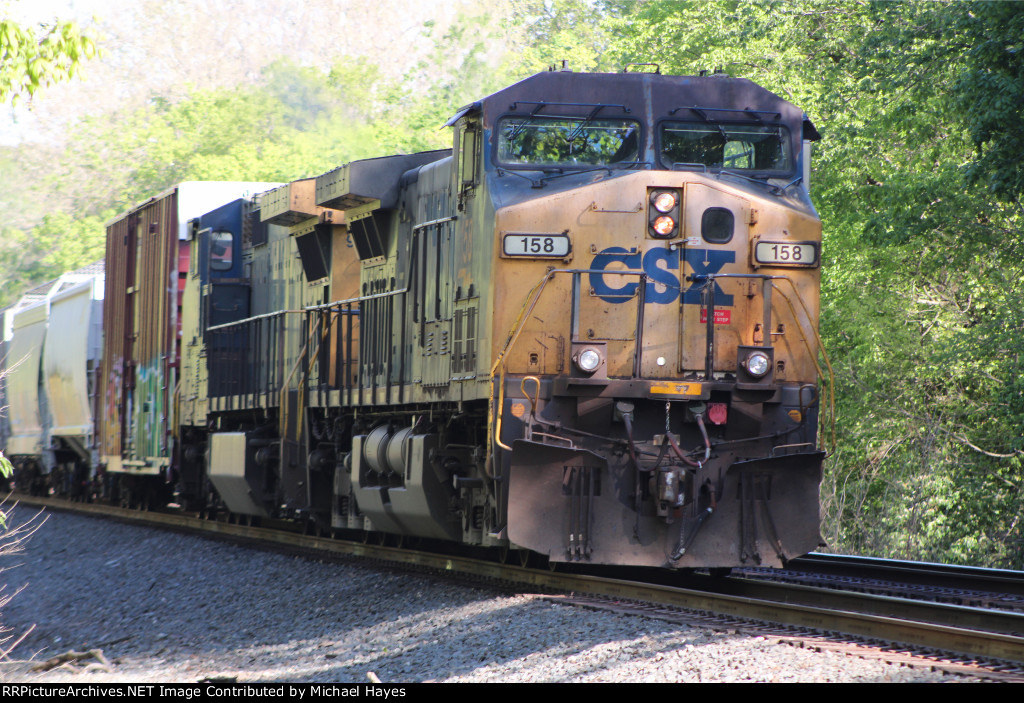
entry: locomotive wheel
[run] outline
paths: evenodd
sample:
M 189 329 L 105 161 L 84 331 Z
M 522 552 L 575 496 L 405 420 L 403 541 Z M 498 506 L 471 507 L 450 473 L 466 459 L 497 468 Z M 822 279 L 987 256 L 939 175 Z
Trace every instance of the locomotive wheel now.
M 526 568 L 531 567 L 533 560 L 533 554 L 530 550 L 524 549 L 520 549 L 516 551 L 518 551 L 519 563 L 521 567 Z

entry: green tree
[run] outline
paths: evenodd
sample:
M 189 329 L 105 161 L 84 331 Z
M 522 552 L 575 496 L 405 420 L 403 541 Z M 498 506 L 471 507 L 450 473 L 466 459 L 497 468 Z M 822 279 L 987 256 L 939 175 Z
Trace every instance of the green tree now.
M 11 98 L 16 99 L 23 94 L 32 95 L 40 88 L 74 76 L 82 61 L 94 56 L 96 52 L 95 44 L 89 36 L 83 34 L 75 22 L 57 22 L 34 29 L 23 26 L 0 14 L 0 104 Z
M 1024 130 L 1021 126 L 1024 119 L 1024 4 L 1013 2 L 980 2 L 956 5 L 950 8 L 951 35 L 964 50 L 964 61 L 960 76 L 952 88 L 952 93 L 978 152 L 967 173 L 970 181 L 983 183 L 993 194 L 1010 199 L 1019 199 L 1024 192 Z
M 512 0 L 514 26 L 520 31 L 511 40 L 517 45 L 512 65 L 522 76 L 548 69 L 553 66 L 560 69 L 564 60 L 570 69 L 580 71 L 616 71 L 622 67 L 610 52 L 615 37 L 609 29 L 616 20 L 623 20 L 635 3 L 618 0 Z

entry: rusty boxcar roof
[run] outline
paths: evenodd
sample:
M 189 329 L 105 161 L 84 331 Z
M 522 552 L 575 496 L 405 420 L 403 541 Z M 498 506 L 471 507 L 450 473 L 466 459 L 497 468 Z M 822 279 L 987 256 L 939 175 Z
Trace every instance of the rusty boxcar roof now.
M 114 224 L 177 192 L 178 196 L 178 215 L 179 239 L 187 239 L 187 221 L 241 197 L 246 197 L 264 192 L 284 184 L 277 182 L 222 181 L 183 181 L 139 203 L 105 223 L 108 228 Z

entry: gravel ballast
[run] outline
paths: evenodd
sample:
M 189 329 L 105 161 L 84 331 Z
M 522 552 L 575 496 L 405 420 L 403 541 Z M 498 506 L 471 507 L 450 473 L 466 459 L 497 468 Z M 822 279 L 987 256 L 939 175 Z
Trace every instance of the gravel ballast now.
M 193 682 L 216 677 L 236 678 L 238 682 L 313 682 L 366 683 L 371 671 L 384 682 L 858 682 L 946 681 L 958 677 L 828 652 L 820 653 L 778 643 L 776 639 L 679 625 L 659 620 L 555 604 L 535 595 L 500 595 L 439 580 L 345 563 L 324 563 L 176 533 L 53 512 L 19 555 L 0 555 L 6 594 L 25 587 L 4 607 L 0 619 L 17 637 L 35 625 L 1 670 L 7 682 Z M 101 649 L 112 667 L 57 668 L 43 673 L 30 673 L 30 665 L 70 651 Z M 21 520 L 33 513 L 18 507 Z

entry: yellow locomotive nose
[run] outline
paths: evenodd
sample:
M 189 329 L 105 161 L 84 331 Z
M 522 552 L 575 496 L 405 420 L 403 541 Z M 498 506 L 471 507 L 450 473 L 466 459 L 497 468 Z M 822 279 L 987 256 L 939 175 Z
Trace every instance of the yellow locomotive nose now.
M 820 225 L 805 191 L 794 185 L 803 115 L 777 101 L 750 112 L 720 104 L 672 110 L 674 118 L 652 124 L 655 168 L 615 173 L 556 189 L 536 180 L 530 197 L 497 209 L 496 232 L 566 233 L 573 253 L 556 265 L 525 255 L 499 258 L 496 287 L 517 301 L 496 308 L 496 329 L 507 329 L 497 358 L 493 432 L 498 456 L 510 456 L 509 536 L 513 541 L 560 560 L 687 566 L 780 563 L 818 544 L 816 503 L 822 455 L 817 449 L 817 392 L 817 331 Z M 524 121 L 502 116 L 498 123 L 517 144 L 531 131 L 567 129 L 565 116 L 540 124 L 535 115 Z M 507 414 L 526 393 L 530 414 Z M 755 526 L 766 524 L 783 537 L 761 539 Z M 528 509 L 551 517 L 542 524 L 530 522 Z M 793 192 L 783 193 L 772 177 L 789 182 Z M 518 292 L 524 279 L 538 282 L 528 291 Z M 601 112 L 607 126 L 616 115 L 610 108 Z M 529 379 L 528 392 L 516 387 L 519 379 Z M 519 157 L 519 166 L 545 159 Z M 736 541 L 736 525 L 750 528 Z M 586 516 L 614 516 L 591 522 Z

